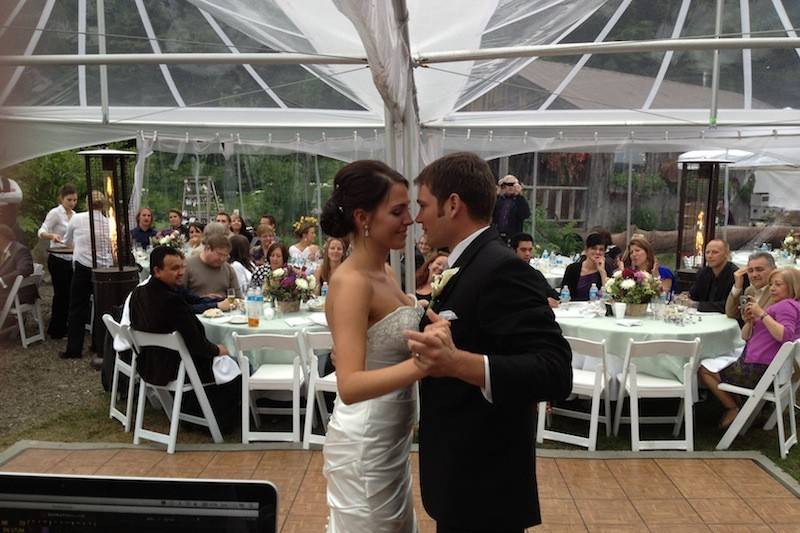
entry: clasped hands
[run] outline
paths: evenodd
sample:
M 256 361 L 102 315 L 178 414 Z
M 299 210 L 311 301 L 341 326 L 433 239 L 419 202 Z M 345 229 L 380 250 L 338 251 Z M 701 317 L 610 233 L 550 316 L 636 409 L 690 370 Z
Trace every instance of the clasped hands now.
M 453 341 L 450 321 L 443 319 L 430 309 L 425 312 L 431 322 L 426 326 L 422 332 L 407 330 L 404 333 L 410 351 L 419 370 L 430 376 L 438 377 L 455 375 L 461 355 Z

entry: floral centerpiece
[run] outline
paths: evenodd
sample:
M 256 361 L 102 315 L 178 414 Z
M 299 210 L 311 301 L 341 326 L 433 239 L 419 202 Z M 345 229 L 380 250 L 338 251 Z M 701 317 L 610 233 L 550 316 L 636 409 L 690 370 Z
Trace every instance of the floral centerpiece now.
M 800 257 L 800 235 L 795 234 L 794 230 L 790 230 L 789 234 L 784 238 L 782 245 L 782 249 L 790 255 L 796 258 Z
M 312 275 L 306 273 L 305 269 L 299 269 L 286 266 L 272 271 L 264 286 L 265 295 L 276 300 L 282 311 L 287 312 L 298 312 L 300 302 L 311 299 L 314 295 L 314 291 L 317 285 L 316 278 Z
M 615 272 L 613 276 L 607 280 L 604 289 L 606 294 L 616 302 L 628 304 L 628 315 L 645 315 L 647 303 L 659 295 L 660 287 L 660 280 L 647 272 L 626 268 L 623 270 Z
M 160 246 L 165 246 L 180 250 L 184 248 L 185 244 L 185 240 L 183 236 L 179 231 L 176 230 L 168 234 L 160 237 L 150 237 L 150 242 L 153 247 Z

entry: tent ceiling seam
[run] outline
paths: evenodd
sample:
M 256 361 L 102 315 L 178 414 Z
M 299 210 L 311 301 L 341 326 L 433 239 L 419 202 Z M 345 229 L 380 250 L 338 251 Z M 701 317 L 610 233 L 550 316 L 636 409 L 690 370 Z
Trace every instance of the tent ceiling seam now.
M 200 9 L 200 12 L 217 35 L 231 52 L 235 54 L 240 54 L 239 50 L 217 22 L 209 13 L 204 10 Z M 268 96 L 274 100 L 279 107 L 284 108 L 288 108 L 284 101 L 278 96 L 255 70 L 250 64 L 243 64 L 244 68 L 255 82 L 266 92 Z
M 41 13 L 36 28 L 32 34 L 24 53 L 27 56 L 32 54 L 36 47 L 42 35 L 42 30 L 47 25 L 56 0 L 48 0 Z M 18 66 L 14 71 L 5 88 L 0 96 L 0 105 L 3 105 L 11 93 L 21 77 L 26 67 L 24 66 Z
M 87 9 L 86 0 L 78 0 L 78 54 L 82 55 L 86 55 L 86 43 Z M 86 77 L 86 65 L 78 65 L 78 83 L 79 103 L 81 107 L 87 107 Z
M 568 74 L 540 107 L 539 110 L 546 110 L 560 95 L 572 81 L 578 73 L 591 57 L 592 54 L 584 54 Z M 623 0 L 613 15 L 609 20 L 593 42 L 597 43 L 604 41 L 607 36 L 631 4 L 632 0 Z
M 27 0 L 19 0 L 16 6 L 11 12 L 7 18 L 2 28 L 0 28 L 0 37 L 2 37 L 21 11 L 25 4 Z
M 752 50 L 743 48 L 742 53 L 744 106 L 744 109 L 748 110 L 752 108 Z M 750 20 L 749 0 L 740 0 L 740 13 L 742 37 L 749 38 L 751 29 Z
M 152 49 L 155 54 L 162 54 L 161 49 L 157 39 L 147 11 L 142 0 L 135 0 L 135 3 Z M 167 65 L 163 64 L 159 64 L 159 68 L 170 91 L 178 106 L 183 108 L 186 105 L 172 77 Z
M 772 3 L 777 14 L 780 20 L 787 35 L 791 37 L 797 37 L 797 33 L 795 32 L 793 28 L 790 20 L 781 0 L 772 0 Z M 800 58 L 800 48 L 796 48 L 795 51 Z
M 559 43 L 581 25 L 599 9 L 602 5 L 598 5 L 593 9 L 586 13 L 557 37 L 552 44 L 557 44 Z M 521 63 L 519 67 L 510 72 L 499 79 L 499 85 L 520 72 L 530 64 L 540 58 L 536 57 L 532 57 Z M 490 85 L 483 90 L 479 91 L 471 98 L 467 101 L 458 104 L 458 110 L 452 110 L 456 112 L 462 109 L 482 96 L 497 87 L 497 85 Z
M 643 109 L 649 109 L 651 106 L 661 86 L 673 57 L 674 51 L 669 50 L 665 52 L 664 56 L 655 80 L 647 97 L 643 105 Z M 691 4 L 691 0 L 683 0 L 672 33 L 672 39 L 680 38 L 689 8 Z

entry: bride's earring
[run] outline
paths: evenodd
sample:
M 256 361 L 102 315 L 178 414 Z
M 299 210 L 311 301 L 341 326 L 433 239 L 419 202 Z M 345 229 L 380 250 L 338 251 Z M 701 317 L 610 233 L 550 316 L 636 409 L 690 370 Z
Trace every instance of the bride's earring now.
M 369 232 L 368 225 L 365 224 L 364 227 L 364 237 L 369 237 Z

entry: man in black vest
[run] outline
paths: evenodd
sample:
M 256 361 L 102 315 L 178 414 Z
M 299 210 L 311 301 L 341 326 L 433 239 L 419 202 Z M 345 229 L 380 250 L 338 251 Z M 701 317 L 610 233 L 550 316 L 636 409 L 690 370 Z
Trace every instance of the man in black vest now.
M 451 249 L 448 268 L 435 283 L 431 309 L 420 324 L 421 332 L 405 332 L 417 363 L 431 375 L 421 381 L 420 468 L 422 498 L 426 511 L 436 520 L 438 533 L 472 532 L 516 533 L 541 522 L 536 484 L 535 461 L 536 403 L 564 399 L 572 388 L 571 351 L 547 303 L 547 283 L 503 244 L 490 224 L 495 199 L 492 175 L 487 163 L 472 153 L 459 153 L 443 157 L 427 166 L 417 178 L 419 211 L 416 221 L 421 224 L 432 247 Z

